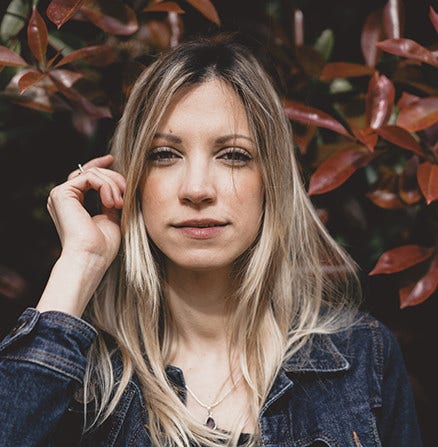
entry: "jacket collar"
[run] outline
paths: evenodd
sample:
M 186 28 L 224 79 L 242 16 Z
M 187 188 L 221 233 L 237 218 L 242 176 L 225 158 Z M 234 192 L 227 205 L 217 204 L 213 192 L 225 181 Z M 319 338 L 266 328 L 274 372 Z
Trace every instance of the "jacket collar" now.
M 332 340 L 331 336 L 326 334 L 318 334 L 313 336 L 312 341 L 306 345 L 284 362 L 283 367 L 286 373 L 301 372 L 332 372 L 345 371 L 350 368 L 350 364 L 345 357 L 338 349 Z
M 350 364 L 344 356 L 338 349 L 329 335 L 319 334 L 312 337 L 311 341 L 298 351 L 290 358 L 283 363 L 282 369 L 275 379 L 266 401 L 261 410 L 260 417 L 264 414 L 269 406 L 287 392 L 293 388 L 295 382 L 287 375 L 291 373 L 304 373 L 308 372 L 323 373 L 327 373 L 345 371 L 350 368 Z

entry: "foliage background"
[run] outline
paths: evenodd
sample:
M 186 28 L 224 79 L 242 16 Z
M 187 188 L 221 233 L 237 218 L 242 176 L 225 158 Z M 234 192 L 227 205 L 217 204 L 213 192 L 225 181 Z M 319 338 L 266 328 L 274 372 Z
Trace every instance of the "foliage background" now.
M 285 107 L 294 124 L 298 155 L 301 160 L 306 184 L 322 218 L 334 236 L 344 245 L 360 266 L 365 292 L 364 307 L 389 326 L 397 335 L 404 352 L 416 399 L 425 445 L 433 446 L 433 369 L 430 364 L 435 352 L 438 272 L 437 237 L 438 231 L 438 124 L 437 32 L 430 17 L 432 3 L 424 0 L 369 0 L 297 0 L 233 1 L 229 0 L 127 1 L 47 1 L 16 0 L 0 2 L 0 44 L 23 57 L 34 71 L 22 86 L 28 89 L 20 96 L 12 79 L 24 68 L 7 62 L 7 55 L 0 52 L 0 65 L 6 66 L 0 73 L 0 189 L 2 196 L 0 231 L 0 335 L 5 334 L 25 307 L 36 303 L 59 251 L 58 238 L 45 208 L 48 191 L 80 163 L 105 152 L 133 78 L 162 50 L 178 41 L 223 30 L 244 33 L 271 62 L 285 98 Z M 47 61 L 61 51 L 51 69 L 70 51 L 93 45 L 105 45 L 85 58 L 58 67 L 69 71 L 61 78 L 36 80 L 45 70 L 45 48 L 42 20 L 49 32 Z M 408 58 L 382 52 L 376 64 L 372 61 L 373 35 L 378 42 L 393 37 L 406 37 L 422 45 L 429 54 L 415 48 Z M 393 127 L 410 102 L 426 98 L 431 104 L 425 127 L 396 132 Z M 64 3 L 83 7 L 57 30 L 47 9 L 60 7 Z M 32 100 L 23 108 L 22 99 L 33 92 L 44 96 L 46 109 L 50 103 L 56 108 L 50 112 L 38 110 Z M 22 25 L 8 34 L 5 19 L 23 16 Z M 387 255 L 375 269 L 376 275 L 369 276 L 382 254 L 400 246 L 405 247 Z M 429 170 L 427 178 L 419 174 L 419 165 L 427 164 Z M 380 16 L 375 12 L 385 8 L 394 14 Z M 334 65 L 334 61 L 354 63 L 355 67 Z M 41 19 L 32 14 L 32 4 L 36 5 Z M 19 13 L 5 13 L 13 5 Z M 34 27 L 28 36 L 29 19 Z M 411 123 L 420 116 L 410 114 Z M 429 186 L 426 192 L 421 184 L 422 180 Z M 153 12 L 159 6 L 166 12 Z

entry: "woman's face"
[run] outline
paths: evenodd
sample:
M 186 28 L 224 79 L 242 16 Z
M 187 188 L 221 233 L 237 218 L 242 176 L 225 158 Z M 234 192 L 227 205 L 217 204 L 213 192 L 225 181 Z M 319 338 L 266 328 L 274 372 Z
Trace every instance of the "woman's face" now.
M 219 80 L 211 80 L 184 89 L 175 97 L 160 124 L 148 154 L 147 170 L 142 185 L 142 207 L 144 220 L 148 234 L 166 257 L 168 265 L 193 270 L 209 270 L 228 267 L 254 242 L 260 226 L 263 209 L 263 187 L 256 147 L 251 135 L 245 110 L 241 100 L 229 85 Z

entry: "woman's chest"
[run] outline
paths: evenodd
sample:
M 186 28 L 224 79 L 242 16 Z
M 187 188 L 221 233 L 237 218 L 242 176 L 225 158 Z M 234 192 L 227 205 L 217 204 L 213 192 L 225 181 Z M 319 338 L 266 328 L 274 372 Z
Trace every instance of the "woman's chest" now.
M 300 384 L 296 384 L 271 402 L 262 413 L 259 419 L 260 446 L 267 447 L 381 447 L 376 424 L 375 413 L 369 403 L 369 399 L 358 390 L 345 393 L 336 388 L 331 388 L 328 383 L 320 382 L 319 386 L 304 387 Z M 81 445 L 85 446 L 126 447 L 147 447 L 152 445 L 149 435 L 146 410 L 136 388 L 127 391 L 118 408 L 102 427 L 88 437 Z

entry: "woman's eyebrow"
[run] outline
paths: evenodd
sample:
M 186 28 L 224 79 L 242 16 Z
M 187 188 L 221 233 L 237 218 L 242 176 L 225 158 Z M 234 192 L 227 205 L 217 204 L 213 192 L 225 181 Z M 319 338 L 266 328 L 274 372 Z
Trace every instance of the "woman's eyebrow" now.
M 216 143 L 222 144 L 227 142 L 231 140 L 240 139 L 245 139 L 249 141 L 254 144 L 255 144 L 254 140 L 248 136 L 241 134 L 230 134 L 218 138 L 216 139 Z
M 220 137 L 216 139 L 216 143 L 221 144 L 223 144 L 230 141 L 230 140 L 241 139 L 245 139 L 249 141 L 254 144 L 255 144 L 254 140 L 248 136 L 247 135 L 239 134 L 228 134 L 230 135 L 225 135 Z M 169 141 L 173 143 L 179 144 L 183 141 L 178 137 L 172 134 L 158 132 L 154 134 L 154 139 L 157 138 L 164 139 Z
M 182 143 L 182 140 L 178 137 L 172 134 L 162 133 L 155 133 L 153 139 L 158 138 L 167 140 L 173 143 L 179 144 Z

